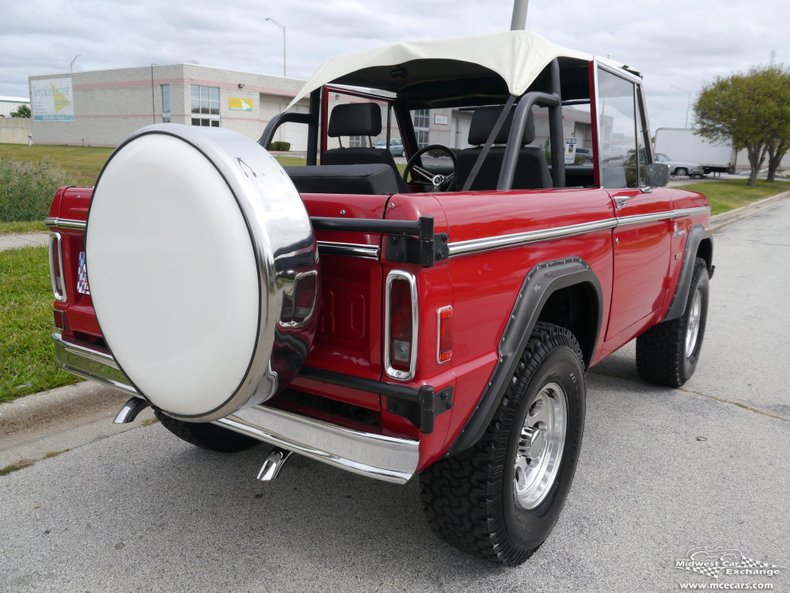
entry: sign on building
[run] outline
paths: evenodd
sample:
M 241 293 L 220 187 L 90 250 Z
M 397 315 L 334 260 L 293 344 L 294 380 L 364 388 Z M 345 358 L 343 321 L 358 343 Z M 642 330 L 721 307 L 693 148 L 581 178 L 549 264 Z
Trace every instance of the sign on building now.
M 253 100 L 248 98 L 228 97 L 228 106 L 229 110 L 246 111 L 252 111 L 253 107 Z
M 65 78 L 55 78 L 31 80 L 31 103 L 34 121 L 71 121 L 75 120 L 74 109 L 72 83 L 71 77 Z

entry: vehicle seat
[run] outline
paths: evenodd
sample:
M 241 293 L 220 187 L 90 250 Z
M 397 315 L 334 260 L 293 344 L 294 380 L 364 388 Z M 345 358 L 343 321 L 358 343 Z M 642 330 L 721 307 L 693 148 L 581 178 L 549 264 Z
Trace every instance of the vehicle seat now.
M 399 192 L 396 176 L 386 164 L 372 164 L 342 165 L 294 166 L 284 168 L 299 193 L 330 193 L 339 194 L 390 195 Z
M 513 189 L 530 189 L 547 188 L 552 186 L 552 180 L 543 148 L 536 146 L 525 146 L 535 140 L 534 115 L 530 112 L 525 125 L 522 143 L 513 182 Z M 474 113 L 470 124 L 468 143 L 476 146 L 461 151 L 457 156 L 456 173 L 456 189 L 460 190 L 468 177 L 501 111 L 501 106 L 479 107 Z M 470 189 L 475 190 L 490 190 L 496 188 L 513 117 L 512 108 L 492 146 Z
M 338 138 L 345 136 L 366 136 L 370 139 L 380 134 L 382 130 L 380 105 L 373 103 L 353 103 L 337 105 L 330 114 L 327 133 L 329 137 Z M 383 164 L 389 165 L 397 177 L 398 191 L 402 193 L 408 192 L 408 188 L 400 175 L 393 157 L 389 150 L 370 147 L 341 147 L 325 151 L 321 165 Z

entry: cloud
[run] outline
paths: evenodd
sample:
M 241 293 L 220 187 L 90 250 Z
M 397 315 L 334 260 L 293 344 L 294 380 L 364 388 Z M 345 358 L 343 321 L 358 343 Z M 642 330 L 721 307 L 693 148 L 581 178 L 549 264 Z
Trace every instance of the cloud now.
M 79 52 L 74 71 L 192 62 L 243 71 L 278 74 L 282 71 L 282 33 L 265 19 L 270 16 L 286 26 L 288 76 L 307 78 L 326 58 L 400 41 L 491 32 L 509 28 L 512 1 L 447 0 L 383 2 L 379 0 L 238 0 L 225 4 L 204 0 L 181 3 L 141 0 L 134 3 L 103 0 L 32 0 L 5 4 L 0 25 L 0 95 L 28 96 L 27 76 L 68 72 L 70 60 Z M 530 28 L 561 44 L 617 59 L 637 67 L 643 72 L 653 127 L 684 125 L 688 94 L 670 85 L 691 91 L 693 98 L 706 80 L 768 61 L 772 50 L 777 50 L 777 60 L 790 62 L 783 24 L 790 14 L 785 0 L 754 0 L 748 3 L 723 3 L 717 0 L 611 0 L 605 3 L 588 0 L 531 0 L 528 18 Z

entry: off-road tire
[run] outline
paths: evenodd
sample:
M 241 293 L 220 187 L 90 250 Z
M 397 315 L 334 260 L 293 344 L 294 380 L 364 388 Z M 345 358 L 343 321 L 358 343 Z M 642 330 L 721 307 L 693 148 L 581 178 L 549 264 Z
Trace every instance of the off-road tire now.
M 581 447 L 585 407 L 584 367 L 581 349 L 574 335 L 565 328 L 541 322 L 536 325 L 509 386 L 483 437 L 476 445 L 454 456 L 439 461 L 420 474 L 422 506 L 432 529 L 451 545 L 490 561 L 512 566 L 519 565 L 529 558 L 547 538 L 558 518 L 571 485 Z M 542 388 L 551 382 L 559 384 L 567 395 L 567 430 L 559 469 L 542 502 L 529 511 L 517 502 L 515 491 L 515 458 L 523 424 L 532 403 Z
M 701 258 L 696 258 L 689 293 L 686 298 L 685 311 L 680 318 L 663 322 L 652 327 L 637 338 L 636 349 L 637 372 L 642 379 L 653 384 L 675 388 L 682 386 L 694 373 L 698 362 L 704 336 L 709 299 L 709 277 L 706 261 Z M 691 312 L 693 299 L 698 290 L 701 291 L 702 307 L 695 346 L 688 357 L 685 351 L 685 340 Z
M 181 439 L 191 444 L 209 450 L 224 453 L 232 453 L 248 449 L 261 443 L 254 439 L 210 423 L 190 423 L 174 419 L 155 409 L 156 416 L 164 427 L 170 432 Z

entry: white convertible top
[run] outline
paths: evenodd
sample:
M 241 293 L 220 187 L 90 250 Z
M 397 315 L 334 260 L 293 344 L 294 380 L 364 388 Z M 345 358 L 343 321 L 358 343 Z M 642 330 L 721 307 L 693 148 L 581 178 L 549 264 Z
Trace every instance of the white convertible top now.
M 416 60 L 449 60 L 478 66 L 477 72 L 483 72 L 487 69 L 497 74 L 504 80 L 510 93 L 519 96 L 524 93 L 545 67 L 555 58 L 569 58 L 589 61 L 594 57 L 590 54 L 567 48 L 554 43 L 535 33 L 519 30 L 473 36 L 395 44 L 372 50 L 337 57 L 326 62 L 304 86 L 290 104 L 289 108 L 318 88 L 333 82 L 346 85 L 380 88 L 397 92 L 399 85 L 407 86 L 405 73 L 409 71 L 407 64 Z M 388 85 L 377 85 L 371 83 L 382 82 L 382 69 L 386 69 Z M 602 60 L 619 67 L 624 65 L 608 60 Z

